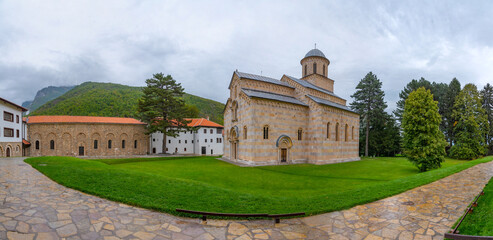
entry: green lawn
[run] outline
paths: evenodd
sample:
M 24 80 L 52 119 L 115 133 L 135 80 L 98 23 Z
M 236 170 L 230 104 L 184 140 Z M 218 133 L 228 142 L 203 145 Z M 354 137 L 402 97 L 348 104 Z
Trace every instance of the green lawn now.
M 485 194 L 478 199 L 478 205 L 473 212 L 467 215 L 462 223 L 458 229 L 460 233 L 465 235 L 488 236 L 493 236 L 493 177 L 489 182 L 484 189 Z
M 417 169 L 404 158 L 371 158 L 360 161 L 325 165 L 294 165 L 255 167 L 240 167 L 217 160 L 212 157 L 115 159 L 93 160 L 84 160 L 68 157 L 38 157 L 24 160 L 52 179 L 63 185 L 108 199 L 179 215 L 187 215 L 175 212 L 175 208 L 180 208 L 201 211 L 248 213 L 286 213 L 303 211 L 309 215 L 343 209 L 384 198 L 431 182 L 480 163 L 491 161 L 493 157 L 484 158 L 472 161 L 463 161 L 447 159 L 442 168 L 424 173 L 418 173 Z

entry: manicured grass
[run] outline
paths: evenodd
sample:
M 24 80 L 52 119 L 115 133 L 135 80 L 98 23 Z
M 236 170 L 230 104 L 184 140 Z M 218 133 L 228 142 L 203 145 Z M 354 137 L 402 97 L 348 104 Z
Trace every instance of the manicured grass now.
M 485 194 L 478 199 L 478 206 L 474 208 L 474 211 L 466 216 L 464 220 L 461 224 L 458 229 L 460 233 L 465 235 L 488 236 L 493 236 L 493 177 L 489 182 L 484 189 Z
M 426 184 L 480 163 L 491 161 L 493 157 L 484 158 L 472 161 L 463 161 L 447 159 L 442 168 L 421 174 L 404 158 L 371 158 L 360 161 L 326 165 L 294 165 L 255 167 L 240 167 L 217 160 L 212 157 L 112 159 L 96 160 L 84 160 L 68 157 L 38 157 L 24 160 L 52 179 L 63 185 L 108 199 L 179 215 L 187 215 L 175 212 L 175 208 L 181 208 L 200 211 L 246 213 L 276 213 L 305 212 L 309 215 L 343 209 L 384 198 Z

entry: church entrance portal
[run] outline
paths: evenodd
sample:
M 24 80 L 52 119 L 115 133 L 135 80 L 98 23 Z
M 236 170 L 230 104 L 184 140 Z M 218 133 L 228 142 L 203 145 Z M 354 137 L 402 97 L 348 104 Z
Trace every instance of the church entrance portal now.
M 277 139 L 276 144 L 276 146 L 279 150 L 278 158 L 279 163 L 288 163 L 289 161 L 290 155 L 289 153 L 292 146 L 292 142 L 290 137 L 286 135 L 282 135 Z
M 83 146 L 79 146 L 79 156 L 84 156 L 84 147 Z
M 235 127 L 231 128 L 230 143 L 230 152 L 231 150 L 230 157 L 231 155 L 230 159 L 233 160 L 237 160 L 238 158 L 238 154 L 239 136 L 238 129 L 235 125 Z
M 282 148 L 281 151 L 281 162 L 287 162 L 287 148 Z

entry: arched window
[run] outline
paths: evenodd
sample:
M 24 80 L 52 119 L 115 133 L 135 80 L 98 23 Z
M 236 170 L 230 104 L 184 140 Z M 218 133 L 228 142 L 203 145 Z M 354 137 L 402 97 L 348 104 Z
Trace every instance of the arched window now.
M 348 124 L 346 124 L 345 127 L 345 134 L 344 132 L 345 136 L 345 140 L 347 143 L 348 139 Z
M 353 125 L 351 135 L 351 139 L 354 140 L 354 127 Z
M 94 149 L 98 149 L 98 140 L 94 140 Z
M 126 148 L 125 147 L 125 140 L 122 140 L 122 149 Z
M 53 150 L 55 149 L 55 144 L 54 140 L 50 140 L 50 149 Z
M 323 65 L 323 73 L 324 77 L 326 74 L 325 69 L 325 65 Z
M 138 144 L 137 145 L 137 140 L 134 140 L 134 148 L 137 148 Z
M 335 140 L 338 141 L 339 141 L 339 123 L 336 123 L 335 130 Z
M 301 142 L 302 138 L 303 131 L 300 127 L 300 129 L 298 129 L 298 140 L 300 140 Z
M 269 125 L 268 127 L 267 125 L 263 127 L 263 139 L 268 139 L 269 135 Z
M 233 121 L 237 121 L 237 113 L 238 105 L 236 101 L 235 100 L 232 104 L 232 119 Z
M 112 147 L 112 140 L 108 140 L 108 149 L 111 149 Z
M 244 134 L 243 132 L 244 136 L 244 139 L 247 139 L 247 126 L 244 126 Z
M 38 139 L 35 143 L 35 149 L 38 150 L 40 149 L 40 143 Z
M 317 64 L 315 63 L 313 63 L 313 73 L 316 74 L 317 72 Z
M 327 123 L 326 134 L 326 138 L 329 139 L 330 139 L 330 122 Z
M 307 65 L 305 65 L 304 70 L 304 76 L 308 75 L 307 74 Z

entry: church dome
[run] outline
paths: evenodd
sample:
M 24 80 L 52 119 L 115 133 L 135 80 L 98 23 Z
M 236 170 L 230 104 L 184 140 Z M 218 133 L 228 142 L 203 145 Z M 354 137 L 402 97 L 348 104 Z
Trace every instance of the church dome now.
M 321 57 L 326 58 L 323 52 L 318 49 L 313 49 L 309 51 L 305 56 L 305 58 L 309 57 L 313 57 L 313 56 L 317 57 Z

